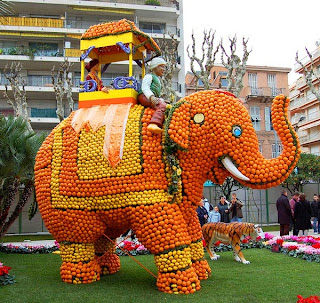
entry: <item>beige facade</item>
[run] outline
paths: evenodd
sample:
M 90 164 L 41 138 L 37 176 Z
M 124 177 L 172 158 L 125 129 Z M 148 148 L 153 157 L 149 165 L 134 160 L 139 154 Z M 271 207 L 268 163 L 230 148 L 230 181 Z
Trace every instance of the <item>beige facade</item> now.
M 103 0 L 95 1 L 87 0 L 79 1 L 71 0 L 67 1 L 59 0 L 52 1 L 26 0 L 12 0 L 13 12 L 11 16 L 1 17 L 0 38 L 0 70 L 15 61 L 23 64 L 21 75 L 24 81 L 28 105 L 28 114 L 34 129 L 50 131 L 57 123 L 55 94 L 51 82 L 51 71 L 54 65 L 56 70 L 65 59 L 73 63 L 70 73 L 73 84 L 73 98 L 77 105 L 80 76 L 80 53 L 79 48 L 81 35 L 91 25 L 119 20 L 125 18 L 134 22 L 142 30 L 147 33 L 157 41 L 164 39 L 170 41 L 170 34 L 174 34 L 175 38 L 180 41 L 177 54 L 179 63 L 178 70 L 173 79 L 173 85 L 180 97 L 184 91 L 184 80 L 185 76 L 184 67 L 183 30 L 183 1 L 167 0 L 159 0 L 161 6 L 145 5 L 145 0 Z M 103 83 L 108 86 L 115 77 L 128 75 L 128 66 L 127 62 L 111 64 L 102 76 Z M 0 112 L 6 115 L 14 112 L 2 95 L 7 81 L 1 71 L 0 78 Z M 138 80 L 141 76 L 141 68 L 134 64 L 133 73 Z M 66 102 L 65 108 L 68 115 Z
M 297 131 L 299 137 L 303 152 L 310 153 L 320 156 L 320 102 L 312 92 L 302 76 L 290 87 L 290 96 L 291 102 L 290 106 L 291 116 L 291 120 Z M 320 47 L 312 52 L 313 66 L 315 72 L 320 76 Z M 307 69 L 311 69 L 311 61 L 308 56 L 301 59 L 302 63 L 305 64 Z M 315 89 L 319 91 L 320 85 L 319 80 L 314 76 L 313 83 Z M 295 71 L 298 73 L 303 74 L 303 70 L 299 64 L 295 64 Z
M 281 143 L 274 130 L 273 129 L 271 121 L 271 107 L 273 98 L 280 94 L 288 95 L 288 73 L 292 69 L 280 67 L 256 66 L 248 65 L 243 80 L 244 87 L 240 93 L 239 99 L 241 100 L 250 113 L 252 122 L 258 136 L 260 151 L 266 158 L 273 158 L 280 154 L 282 148 Z M 210 89 L 222 89 L 226 90 L 228 83 L 226 79 L 227 71 L 222 65 L 212 68 L 210 79 Z M 194 92 L 198 89 L 203 89 L 202 83 L 196 83 L 195 78 L 192 74 L 188 73 L 186 76 L 186 96 Z

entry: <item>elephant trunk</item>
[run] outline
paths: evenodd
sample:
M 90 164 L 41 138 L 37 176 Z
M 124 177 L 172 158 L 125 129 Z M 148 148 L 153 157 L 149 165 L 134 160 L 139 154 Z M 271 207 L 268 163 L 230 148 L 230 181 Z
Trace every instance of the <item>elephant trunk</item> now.
M 281 95 L 274 98 L 272 105 L 272 123 L 281 141 L 283 148 L 282 153 L 277 158 L 269 159 L 265 159 L 260 152 L 257 152 L 256 147 L 254 148 L 255 152 L 251 152 L 251 156 L 249 160 L 245 161 L 241 161 L 237 168 L 227 157 L 221 161 L 229 172 L 244 185 L 253 188 L 267 188 L 279 185 L 281 182 L 285 181 L 298 162 L 299 156 L 301 152 L 298 138 L 288 118 L 287 113 L 290 101 L 286 96 Z

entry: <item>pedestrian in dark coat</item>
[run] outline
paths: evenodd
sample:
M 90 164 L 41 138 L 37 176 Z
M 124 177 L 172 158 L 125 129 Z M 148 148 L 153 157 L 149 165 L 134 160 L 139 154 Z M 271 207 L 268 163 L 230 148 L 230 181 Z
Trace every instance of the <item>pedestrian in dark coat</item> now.
M 294 214 L 296 222 L 296 227 L 298 231 L 299 229 L 299 236 L 303 235 L 306 236 L 308 235 L 308 230 L 311 229 L 311 221 L 312 213 L 311 206 L 310 202 L 306 200 L 306 195 L 302 193 L 303 194 L 300 194 L 299 200 L 295 205 Z
M 280 236 L 287 235 L 289 235 L 289 230 L 292 219 L 291 210 L 289 202 L 287 195 L 287 190 L 282 190 L 281 195 L 278 199 L 276 203 L 276 205 L 278 212 L 278 221 L 280 225 Z
M 226 200 L 225 196 L 221 196 L 220 199 L 220 201 L 218 205 L 219 212 L 221 216 L 221 222 L 228 223 L 230 223 L 229 212 L 229 206 L 227 201 Z
M 203 226 L 206 222 L 207 224 L 208 214 L 208 213 L 205 207 L 204 206 L 204 201 L 201 199 L 198 207 L 196 211 L 197 211 L 197 213 L 199 220 L 201 226 Z

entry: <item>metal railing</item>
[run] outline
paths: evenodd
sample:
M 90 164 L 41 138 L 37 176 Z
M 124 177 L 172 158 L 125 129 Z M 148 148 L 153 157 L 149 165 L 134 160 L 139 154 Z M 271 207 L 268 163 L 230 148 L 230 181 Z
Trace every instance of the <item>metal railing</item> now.
M 286 89 L 284 88 L 280 88 L 262 87 L 252 87 L 248 86 L 244 88 L 245 92 L 245 95 L 248 96 L 259 96 L 274 97 L 280 94 L 284 94 L 286 93 Z
M 64 21 L 63 19 L 43 18 L 20 17 L 15 17 L 4 16 L 0 17 L 0 24 L 2 25 L 21 26 L 42 27 L 48 27 L 63 28 L 64 26 Z
M 141 5 L 145 5 L 146 1 L 147 0 L 97 0 L 100 2 L 115 3 L 134 4 Z M 177 9 L 179 8 L 178 1 L 172 0 L 158 0 L 158 1 L 160 4 L 160 6 L 167 7 L 176 7 Z M 96 0 L 83 0 L 86 1 L 98 1 Z

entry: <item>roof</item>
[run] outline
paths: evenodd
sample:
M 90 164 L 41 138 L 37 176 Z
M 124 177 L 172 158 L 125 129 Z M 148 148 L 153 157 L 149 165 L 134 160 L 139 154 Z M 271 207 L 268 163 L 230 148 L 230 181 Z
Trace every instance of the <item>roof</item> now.
M 151 37 L 140 30 L 136 26 L 132 21 L 125 19 L 121 19 L 121 20 L 113 22 L 104 23 L 90 26 L 82 36 L 80 40 L 85 40 L 96 39 L 101 37 L 112 36 L 118 35 L 130 32 L 134 34 L 136 38 L 142 43 L 138 46 L 144 46 L 147 50 L 156 52 L 159 56 L 161 52 L 159 47 L 155 41 Z M 119 49 L 115 45 L 114 48 Z

